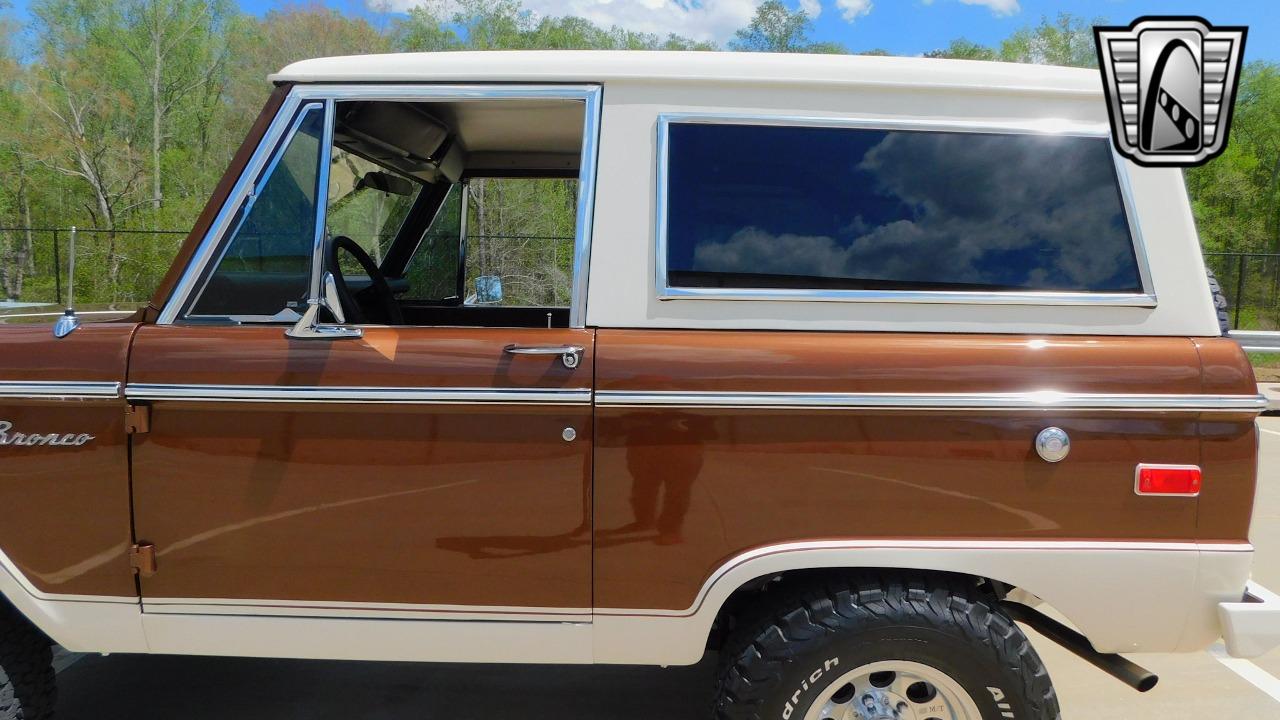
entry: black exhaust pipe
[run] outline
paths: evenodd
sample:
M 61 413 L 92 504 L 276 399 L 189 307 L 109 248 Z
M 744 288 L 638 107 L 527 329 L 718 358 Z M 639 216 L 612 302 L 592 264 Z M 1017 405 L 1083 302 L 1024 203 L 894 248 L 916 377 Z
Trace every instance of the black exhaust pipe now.
M 999 605 L 1011 618 L 1028 626 L 1139 692 L 1147 692 L 1156 686 L 1159 680 L 1157 675 L 1117 654 L 1099 653 L 1083 635 L 1036 610 L 1022 604 L 1003 600 Z

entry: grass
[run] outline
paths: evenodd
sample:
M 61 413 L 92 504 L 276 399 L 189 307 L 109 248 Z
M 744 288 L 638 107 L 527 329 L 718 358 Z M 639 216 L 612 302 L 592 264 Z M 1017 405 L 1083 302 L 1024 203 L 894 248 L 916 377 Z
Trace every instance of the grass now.
M 1263 353 L 1251 352 L 1246 354 L 1254 368 L 1255 376 L 1259 382 L 1275 382 L 1280 381 L 1280 353 Z

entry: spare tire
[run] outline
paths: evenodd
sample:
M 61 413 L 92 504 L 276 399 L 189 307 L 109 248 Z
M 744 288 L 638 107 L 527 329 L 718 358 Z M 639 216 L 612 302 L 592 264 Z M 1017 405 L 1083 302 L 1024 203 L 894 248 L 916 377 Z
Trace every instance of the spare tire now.
M 1231 328 L 1228 310 L 1228 301 L 1213 270 L 1206 267 L 1208 284 L 1222 336 L 1229 335 Z

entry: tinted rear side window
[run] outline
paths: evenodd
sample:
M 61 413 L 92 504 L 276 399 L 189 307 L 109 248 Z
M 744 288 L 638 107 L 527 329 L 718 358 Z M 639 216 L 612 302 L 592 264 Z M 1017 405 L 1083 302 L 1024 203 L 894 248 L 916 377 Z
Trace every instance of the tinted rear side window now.
M 1106 138 L 690 123 L 672 122 L 668 134 L 667 283 L 669 287 L 869 290 L 1141 293 L 1143 288 L 1109 143 Z

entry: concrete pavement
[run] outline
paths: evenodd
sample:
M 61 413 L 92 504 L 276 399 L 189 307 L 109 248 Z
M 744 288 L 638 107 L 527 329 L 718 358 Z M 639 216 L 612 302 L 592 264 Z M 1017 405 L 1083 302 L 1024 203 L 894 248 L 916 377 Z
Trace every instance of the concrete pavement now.
M 485 720 L 514 717 L 526 720 L 705 720 L 714 676 L 714 657 L 690 668 L 654 668 L 431 665 L 175 657 L 81 657 L 60 673 L 59 720 L 200 720 L 232 717 L 241 720 L 394 720 Z M 1138 694 L 1045 639 L 1034 638 L 1060 693 L 1065 719 L 1162 720 L 1199 717 L 1280 718 L 1280 650 L 1251 662 L 1224 662 L 1209 652 L 1132 657 L 1161 676 L 1160 686 L 1145 695 Z M 1262 481 L 1255 510 L 1252 540 L 1257 548 L 1254 578 L 1273 589 L 1280 589 L 1280 417 L 1259 420 L 1262 436 Z

